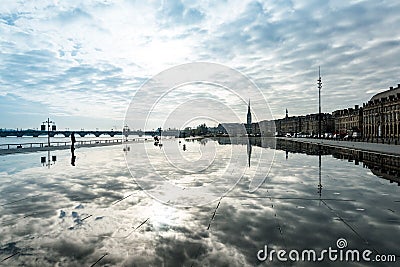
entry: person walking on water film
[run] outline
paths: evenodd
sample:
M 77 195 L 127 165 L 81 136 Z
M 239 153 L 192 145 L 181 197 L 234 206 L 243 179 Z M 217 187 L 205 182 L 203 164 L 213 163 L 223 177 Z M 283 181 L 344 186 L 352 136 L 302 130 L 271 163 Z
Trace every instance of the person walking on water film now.
M 71 165 L 74 166 L 75 166 L 75 161 L 76 157 L 74 153 L 76 140 L 75 137 L 74 133 L 71 133 L 71 155 L 72 153 L 71 158 Z

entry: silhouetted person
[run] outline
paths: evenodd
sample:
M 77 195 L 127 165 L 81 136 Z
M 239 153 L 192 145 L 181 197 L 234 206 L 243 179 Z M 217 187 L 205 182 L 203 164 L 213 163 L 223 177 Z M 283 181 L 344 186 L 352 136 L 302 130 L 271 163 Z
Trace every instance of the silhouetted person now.
M 76 140 L 75 137 L 74 133 L 71 133 L 71 155 L 72 153 L 71 158 L 71 165 L 74 166 L 75 166 L 75 163 L 76 157 L 74 153 Z
M 183 151 L 186 151 L 186 144 L 183 144 Z
M 71 151 L 72 153 L 75 149 L 75 145 L 76 141 L 74 133 L 71 133 Z

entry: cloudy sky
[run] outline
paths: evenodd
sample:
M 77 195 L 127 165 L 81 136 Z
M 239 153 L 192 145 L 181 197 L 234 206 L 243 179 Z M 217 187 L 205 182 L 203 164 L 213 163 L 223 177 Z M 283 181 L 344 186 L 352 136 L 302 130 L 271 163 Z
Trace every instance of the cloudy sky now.
M 47 116 L 56 121 L 59 128 L 107 129 L 121 126 L 128 106 L 136 91 L 146 80 L 169 68 L 182 64 L 200 61 L 219 63 L 240 71 L 255 83 L 267 99 L 275 118 L 283 117 L 287 107 L 291 116 L 317 112 L 317 90 L 318 66 L 321 66 L 323 85 L 323 111 L 327 112 L 365 102 L 375 93 L 400 83 L 398 76 L 400 72 L 400 3 L 395 0 L 347 1 L 285 0 L 249 1 L 245 0 L 205 1 L 99 1 L 2 1 L 0 12 L 0 127 L 17 128 L 38 127 Z M 246 104 L 231 103 L 244 112 L 240 115 L 245 120 Z

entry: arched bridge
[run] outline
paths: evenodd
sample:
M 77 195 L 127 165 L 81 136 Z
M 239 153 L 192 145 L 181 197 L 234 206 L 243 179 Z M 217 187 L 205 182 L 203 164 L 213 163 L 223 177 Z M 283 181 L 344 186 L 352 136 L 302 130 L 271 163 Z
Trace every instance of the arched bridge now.
M 48 132 L 51 138 L 57 135 L 62 135 L 68 138 L 73 132 L 77 136 L 83 137 L 90 134 L 94 135 L 98 137 L 102 135 L 107 135 L 113 137 L 117 135 L 122 135 L 122 131 L 100 131 L 102 130 L 87 131 L 83 130 L 79 131 L 73 131 L 69 130 L 61 131 L 52 131 L 46 132 L 48 131 L 32 130 L 0 130 L 0 137 L 14 136 L 16 137 L 29 136 L 38 137 L 42 135 L 47 136 Z M 124 134 L 133 135 L 154 135 L 158 133 L 154 131 L 130 131 L 128 132 L 124 132 Z

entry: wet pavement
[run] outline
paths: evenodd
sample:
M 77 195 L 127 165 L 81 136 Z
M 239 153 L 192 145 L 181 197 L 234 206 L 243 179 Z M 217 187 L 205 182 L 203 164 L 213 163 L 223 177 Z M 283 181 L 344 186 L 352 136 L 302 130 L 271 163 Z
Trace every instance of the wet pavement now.
M 392 141 L 392 144 L 376 143 L 365 142 L 357 141 L 349 141 L 326 139 L 299 138 L 291 138 L 281 137 L 278 139 L 285 140 L 294 141 L 306 143 L 317 144 L 333 147 L 353 149 L 363 151 L 374 153 L 387 154 L 389 155 L 400 156 L 400 145 L 394 144 Z
M 395 254 L 399 262 L 400 249 L 397 244 L 400 239 L 400 194 L 399 178 L 400 160 L 391 157 L 375 159 L 369 154 L 295 143 L 287 141 L 271 145 L 253 139 L 250 147 L 244 143 L 223 140 L 191 141 L 165 140 L 162 148 L 149 143 L 143 144 L 135 143 L 119 146 L 80 148 L 75 151 L 75 166 L 71 166 L 71 155 L 69 150 L 51 151 L 51 155 L 56 155 L 56 161 L 47 166 L 41 164 L 41 157 L 49 155 L 45 152 L 0 156 L 0 263 L 5 265 L 49 266 L 239 266 L 272 265 L 269 261 L 260 261 L 256 254 L 267 245 L 269 249 L 297 250 L 308 249 L 321 250 L 336 246 L 338 238 L 345 238 L 348 248 L 363 250 L 370 249 L 374 254 Z M 162 193 L 164 180 L 155 177 L 154 172 L 185 191 L 208 186 L 212 199 L 199 206 L 181 205 L 182 195 L 176 191 Z M 394 262 L 378 263 L 329 261 L 326 257 L 322 263 L 299 261 L 280 262 L 274 257 L 273 265 L 294 266 L 398 266 Z M 254 192 L 248 192 L 254 172 L 268 174 L 263 184 Z M 262 155 L 274 155 L 271 167 Z M 192 161 L 199 162 L 197 166 L 189 166 Z M 184 173 L 188 168 L 197 174 Z M 225 177 L 226 170 L 235 175 Z M 203 164 L 209 168 L 196 169 Z M 166 150 L 169 161 L 166 165 Z M 184 143 L 187 151 L 181 149 Z

